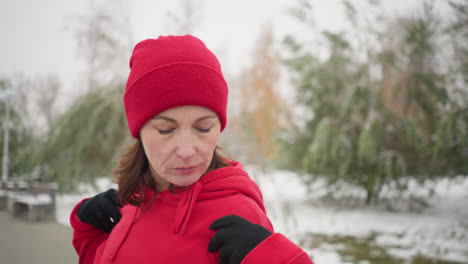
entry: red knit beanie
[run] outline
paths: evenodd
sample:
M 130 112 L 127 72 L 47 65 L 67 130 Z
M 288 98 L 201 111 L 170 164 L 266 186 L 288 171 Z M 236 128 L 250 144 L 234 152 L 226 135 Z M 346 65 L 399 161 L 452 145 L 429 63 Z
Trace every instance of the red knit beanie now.
M 183 36 L 161 36 L 156 39 L 149 39 L 139 42 L 134 48 L 130 63 L 130 71 L 123 99 L 128 125 L 132 136 L 138 139 L 140 130 L 147 121 L 162 111 L 175 107 L 187 105 L 193 105 L 205 107 L 212 110 L 218 115 L 221 125 L 221 131 L 225 128 L 227 121 L 226 113 L 228 89 L 222 73 L 220 64 L 216 57 L 205 45 L 202 41 L 191 35 Z

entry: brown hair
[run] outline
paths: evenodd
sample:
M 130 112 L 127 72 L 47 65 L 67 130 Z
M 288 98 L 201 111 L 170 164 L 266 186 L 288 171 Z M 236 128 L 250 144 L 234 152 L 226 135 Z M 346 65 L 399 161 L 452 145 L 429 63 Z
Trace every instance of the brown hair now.
M 113 170 L 114 180 L 119 185 L 119 196 L 123 204 L 129 204 L 139 206 L 145 201 L 143 194 L 144 188 L 148 187 L 156 191 L 156 183 L 151 174 L 149 167 L 149 163 L 144 150 L 142 142 L 139 139 L 124 149 L 123 153 L 119 158 L 116 168 Z M 216 146 L 212 160 L 206 172 L 216 169 L 228 166 L 229 164 L 229 160 L 218 153 L 222 150 L 219 146 Z

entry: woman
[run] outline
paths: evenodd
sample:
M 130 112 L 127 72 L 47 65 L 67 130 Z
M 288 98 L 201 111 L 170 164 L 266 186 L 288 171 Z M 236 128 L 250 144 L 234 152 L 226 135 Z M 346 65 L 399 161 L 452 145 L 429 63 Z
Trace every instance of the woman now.
M 217 145 L 218 139 L 227 122 L 226 113 L 228 90 L 218 60 L 199 39 L 189 35 L 181 36 L 166 36 L 142 41 L 135 46 L 130 62 L 130 72 L 123 99 L 128 124 L 131 134 L 136 140 L 120 158 L 115 173 L 119 191 L 111 190 L 80 202 L 71 213 L 70 220 L 74 231 L 73 244 L 79 256 L 80 263 L 220 263 L 258 263 L 272 248 L 281 249 L 289 254 L 281 254 L 285 261 L 276 263 L 311 263 L 304 252 L 279 234 L 272 234 L 273 228 L 266 214 L 260 190 L 243 169 L 240 163 L 219 156 Z M 244 244 L 246 237 L 250 242 Z

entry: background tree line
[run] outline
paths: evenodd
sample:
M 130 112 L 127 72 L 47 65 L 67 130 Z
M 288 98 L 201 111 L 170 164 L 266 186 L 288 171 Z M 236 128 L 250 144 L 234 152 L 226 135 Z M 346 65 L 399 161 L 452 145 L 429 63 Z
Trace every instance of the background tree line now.
M 323 31 L 314 26 L 313 8 L 309 1 L 300 0 L 288 11 L 306 31 L 301 36 L 289 35 L 279 42 L 275 39 L 274 28 L 265 26 L 253 51 L 253 64 L 239 76 L 228 76 L 232 96 L 230 105 L 237 104 L 237 111 L 231 111 L 230 123 L 223 144 L 228 153 L 244 162 L 275 168 L 286 168 L 303 173 L 305 183 L 322 177 L 332 184 L 349 183 L 362 187 L 367 194 L 367 202 L 375 201 L 384 186 L 404 191 L 409 178 L 422 181 L 468 174 L 468 46 L 468 1 L 450 2 L 451 15 L 448 19 L 440 17 L 432 2 L 425 2 L 416 13 L 396 17 L 381 13 L 378 1 L 368 1 L 357 8 L 351 1 L 342 1 L 344 14 L 349 26 L 339 32 Z M 103 8 L 96 7 L 89 16 L 76 18 L 70 26 L 77 35 L 81 57 L 87 65 L 86 91 L 59 115 L 50 114 L 58 111 L 43 110 L 48 128 L 35 133 L 25 115 L 18 106 L 12 114 L 15 124 L 12 130 L 11 155 L 13 159 L 10 176 L 25 179 L 38 178 L 59 183 L 63 191 L 73 190 L 81 182 L 93 182 L 95 178 L 107 176 L 128 136 L 121 100 L 126 78 L 126 56 L 131 48 L 132 38 L 126 15 L 113 16 Z M 181 1 L 183 15 L 167 14 L 178 34 L 194 33 L 193 20 L 200 22 L 202 16 L 193 1 Z M 292 102 L 285 99 L 282 89 L 294 89 L 295 97 Z M 49 78 L 45 87 L 59 87 L 58 83 Z M 287 84 L 280 82 L 283 72 L 291 82 Z M 44 105 L 53 105 L 44 92 Z

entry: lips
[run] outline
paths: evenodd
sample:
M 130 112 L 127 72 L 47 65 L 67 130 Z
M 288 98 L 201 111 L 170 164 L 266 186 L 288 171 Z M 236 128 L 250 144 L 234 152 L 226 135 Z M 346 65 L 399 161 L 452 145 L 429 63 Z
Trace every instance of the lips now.
M 190 170 L 191 170 L 197 167 L 198 166 L 190 166 L 188 167 L 179 167 L 175 169 L 178 170 L 183 171 Z
M 179 173 L 180 174 L 189 174 L 195 171 L 199 166 L 200 165 L 194 165 L 196 166 L 191 166 L 177 167 L 176 166 L 175 171 Z

